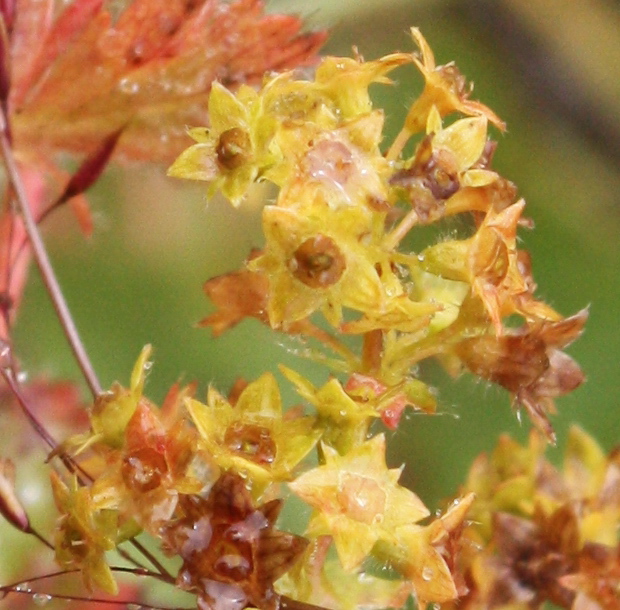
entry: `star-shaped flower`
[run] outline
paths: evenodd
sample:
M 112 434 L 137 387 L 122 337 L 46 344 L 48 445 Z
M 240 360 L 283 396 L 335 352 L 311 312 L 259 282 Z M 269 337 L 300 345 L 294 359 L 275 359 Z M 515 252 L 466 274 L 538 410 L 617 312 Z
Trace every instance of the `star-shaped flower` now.
M 55 540 L 56 559 L 63 568 L 70 569 L 76 568 L 81 570 L 86 587 L 91 589 L 95 586 L 111 594 L 117 594 L 118 588 L 104 554 L 116 547 L 118 535 L 118 513 L 113 510 L 96 510 L 93 505 L 89 487 L 79 487 L 75 479 L 70 487 L 65 484 L 56 473 L 52 471 L 51 476 L 52 490 L 55 502 L 61 516 L 56 529 Z
M 348 307 L 361 311 L 381 310 L 387 300 L 375 265 L 381 254 L 377 246 L 373 246 L 373 216 L 369 210 L 358 207 L 331 209 L 328 203 L 320 198 L 302 209 L 295 209 L 267 206 L 263 212 L 263 228 L 267 241 L 264 254 L 250 264 L 250 269 L 263 271 L 269 278 L 270 288 L 268 311 L 271 326 L 278 328 L 305 318 L 320 309 L 331 324 L 338 327 L 342 319 L 342 307 Z
M 397 529 L 398 546 L 388 551 L 394 553 L 393 560 L 397 569 L 412 581 L 417 601 L 420 607 L 425 607 L 427 602 L 445 602 L 456 598 L 459 594 L 454 575 L 459 547 L 459 540 L 464 524 L 464 519 L 474 499 L 473 493 L 454 502 L 445 514 L 425 526 L 407 524 Z
M 152 364 L 148 360 L 152 351 L 151 346 L 147 344 L 143 349 L 134 366 L 131 376 L 129 389 L 125 388 L 118 383 L 114 383 L 111 390 L 98 396 L 90 414 L 91 430 L 87 435 L 77 435 L 64 442 L 63 447 L 75 447 L 75 453 L 79 454 L 96 443 L 101 448 L 106 446 L 112 449 L 118 449 L 124 445 L 126 427 L 141 400 L 145 400 L 142 395 L 147 372 Z
M 320 536 L 309 545 L 301 559 L 276 583 L 276 590 L 281 594 L 323 608 L 338 608 L 338 610 L 357 610 L 361 608 L 368 610 L 378 610 L 386 608 L 403 608 L 413 589 L 410 582 L 394 579 L 383 579 L 363 571 L 345 571 L 338 560 L 327 556 L 332 542 L 331 536 Z
M 215 390 L 210 388 L 206 405 L 190 398 L 185 404 L 198 430 L 204 446 L 222 469 L 232 469 L 246 476 L 251 483 L 253 496 L 258 497 L 270 483 L 290 480 L 294 467 L 310 452 L 323 432 L 315 423 L 315 418 L 298 416 L 288 418 L 283 416 L 280 394 L 274 375 L 266 373 L 244 389 L 234 406 Z
M 185 150 L 168 170 L 169 176 L 205 181 L 209 182 L 208 195 L 212 196 L 218 189 L 228 198 L 233 205 L 238 206 L 245 195 L 249 187 L 276 159 L 272 153 L 269 144 L 275 132 L 275 121 L 262 113 L 262 105 L 258 93 L 252 88 L 244 85 L 234 94 L 218 82 L 214 82 L 209 97 L 209 110 L 210 128 L 192 128 L 188 133 L 197 143 Z
M 479 102 L 468 99 L 470 91 L 465 78 L 452 63 L 441 66 L 436 65 L 434 54 L 425 39 L 417 28 L 411 28 L 411 33 L 421 52 L 421 57 L 413 56 L 413 60 L 425 79 L 425 87 L 423 92 L 411 107 L 405 122 L 406 129 L 412 134 L 424 129 L 429 114 L 435 106 L 442 117 L 457 111 L 469 116 L 484 116 L 501 130 L 505 129 L 505 124 L 486 106 Z
M 289 485 L 293 492 L 316 510 L 308 530 L 314 535 L 328 534 L 333 537 L 340 561 L 345 570 L 353 570 L 361 564 L 379 540 L 395 541 L 394 532 L 398 527 L 416 522 L 429 515 L 429 511 L 415 494 L 397 483 L 402 469 L 388 469 L 385 462 L 385 435 L 378 435 L 343 455 L 326 445 L 322 445 L 324 464 L 304 473 Z
M 126 426 L 123 447 L 109 455 L 106 469 L 94 482 L 91 489 L 93 507 L 119 510 L 123 516 L 134 520 L 144 529 L 157 535 L 162 524 L 171 518 L 177 506 L 180 494 L 198 493 L 212 484 L 217 475 L 217 469 L 209 463 L 209 457 L 198 452 L 195 430 L 180 420 L 165 426 L 162 420 L 163 410 L 156 409 L 141 401 Z M 197 463 L 201 465 L 199 477 L 191 465 Z M 183 393 L 178 402 L 183 402 Z

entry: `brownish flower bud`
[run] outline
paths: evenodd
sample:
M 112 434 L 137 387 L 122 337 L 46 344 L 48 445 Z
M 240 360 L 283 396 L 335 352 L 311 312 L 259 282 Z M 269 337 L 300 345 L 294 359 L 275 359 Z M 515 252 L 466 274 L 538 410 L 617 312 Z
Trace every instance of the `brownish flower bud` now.
M 24 532 L 29 532 L 30 528 L 29 519 L 24 509 L 15 492 L 15 467 L 12 461 L 8 459 L 0 459 L 0 513 L 16 528 Z
M 346 267 L 346 261 L 344 256 L 334 240 L 326 236 L 319 234 L 304 241 L 295 251 L 289 263 L 289 268 L 294 277 L 311 288 L 326 288 L 338 282 Z
M 162 453 L 151 447 L 145 446 L 129 454 L 124 457 L 121 469 L 121 474 L 124 482 L 130 490 L 140 493 L 145 493 L 154 489 L 160 486 L 163 476 L 167 475 L 168 469 L 165 458 Z
M 216 147 L 217 161 L 224 168 L 228 170 L 234 170 L 240 167 L 248 161 L 251 155 L 251 143 L 249 133 L 240 127 L 234 127 L 223 132 L 220 137 Z
M 579 534 L 577 517 L 571 507 L 564 505 L 548 516 L 537 510 L 532 521 L 505 513 L 497 513 L 494 517 L 494 541 L 498 551 L 496 580 L 491 590 L 488 606 L 495 607 L 512 602 L 529 602 L 538 607 L 545 599 L 562 608 L 570 608 L 574 598 L 574 593 L 562 585 L 561 577 L 575 571 L 579 549 Z

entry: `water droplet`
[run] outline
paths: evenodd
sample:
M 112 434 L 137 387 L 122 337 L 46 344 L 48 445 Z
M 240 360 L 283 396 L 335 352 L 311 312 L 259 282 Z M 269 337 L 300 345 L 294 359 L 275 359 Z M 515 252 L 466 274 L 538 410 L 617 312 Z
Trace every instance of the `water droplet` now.
M 142 605 L 138 604 L 131 603 L 126 605 L 126 610 L 143 610 L 144 607 Z
M 20 371 L 17 375 L 16 377 L 18 382 L 21 383 L 25 383 L 28 379 L 28 373 L 24 371 Z
M 53 599 L 51 595 L 43 593 L 35 593 L 32 598 L 35 605 L 42 607 L 46 605 Z
M 433 578 L 434 574 L 434 573 L 433 569 L 429 567 L 425 567 L 422 571 L 422 579 L 427 582 L 428 582 Z
M 420 262 L 422 262 L 426 259 L 425 258 L 424 254 L 418 254 L 418 256 L 417 257 Z
M 126 77 L 120 80 L 118 84 L 118 88 L 125 94 L 135 94 L 139 92 L 140 87 L 139 83 L 136 82 Z
M 151 361 L 146 361 L 143 366 L 143 370 L 146 371 L 147 371 L 151 370 L 153 366 L 153 362 Z
M 29 592 L 31 591 L 30 586 L 28 582 L 24 582 L 19 584 L 14 587 L 14 590 L 20 592 Z

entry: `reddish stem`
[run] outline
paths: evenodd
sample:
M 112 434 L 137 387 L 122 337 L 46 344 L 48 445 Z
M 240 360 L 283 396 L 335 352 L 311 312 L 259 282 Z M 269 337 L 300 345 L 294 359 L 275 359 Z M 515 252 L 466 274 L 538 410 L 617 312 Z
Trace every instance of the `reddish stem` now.
M 12 185 L 18 207 L 22 216 L 25 228 L 32 246 L 34 257 L 66 337 L 91 392 L 95 398 L 101 393 L 101 387 L 97 377 L 79 335 L 52 266 L 44 244 L 37 226 L 33 218 L 24 186 L 18 171 L 8 136 L 6 117 L 0 113 L 0 147 L 3 158 L 8 180 Z

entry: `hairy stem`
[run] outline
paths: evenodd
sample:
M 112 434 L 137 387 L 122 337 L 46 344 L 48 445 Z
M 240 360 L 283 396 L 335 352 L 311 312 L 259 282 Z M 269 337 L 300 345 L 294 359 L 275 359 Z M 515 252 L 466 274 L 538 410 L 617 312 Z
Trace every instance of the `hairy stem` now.
M 25 189 L 18 171 L 8 136 L 6 117 L 0 113 L 0 147 L 3 158 L 8 180 L 13 188 L 18 208 L 22 216 L 25 228 L 33 250 L 33 254 L 48 293 L 52 301 L 66 337 L 93 397 L 97 397 L 101 392 L 100 384 L 79 335 L 55 274 L 38 228 L 33 218 Z

